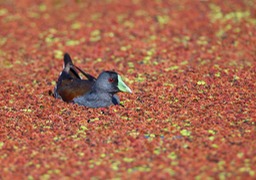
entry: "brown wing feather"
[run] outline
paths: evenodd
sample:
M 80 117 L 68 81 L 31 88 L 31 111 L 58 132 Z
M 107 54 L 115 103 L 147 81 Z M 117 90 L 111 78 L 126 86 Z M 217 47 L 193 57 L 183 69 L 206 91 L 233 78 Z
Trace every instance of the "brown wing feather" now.
M 95 78 L 89 74 L 86 73 L 78 67 L 73 64 L 71 58 L 67 52 L 64 56 L 64 68 L 61 74 L 58 79 L 57 84 L 55 88 L 54 93 L 55 98 L 61 98 L 63 101 L 70 102 L 76 97 L 81 96 L 85 94 L 91 90 L 91 88 L 96 80 L 96 78 Z M 79 76 L 79 72 L 83 74 L 88 80 L 84 80 Z
M 70 79 L 67 79 L 63 80 L 57 90 L 58 93 L 61 97 L 63 101 L 70 102 L 76 97 L 81 96 L 87 93 L 91 90 L 91 88 L 94 83 L 95 82 L 84 80 Z

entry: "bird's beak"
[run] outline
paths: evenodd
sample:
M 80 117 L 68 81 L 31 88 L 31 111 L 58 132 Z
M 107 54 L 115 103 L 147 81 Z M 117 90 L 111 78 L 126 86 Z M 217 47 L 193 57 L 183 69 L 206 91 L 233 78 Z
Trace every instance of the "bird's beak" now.
M 118 75 L 118 86 L 117 86 L 119 90 L 123 92 L 127 92 L 132 93 L 132 91 L 123 81 L 120 75 Z

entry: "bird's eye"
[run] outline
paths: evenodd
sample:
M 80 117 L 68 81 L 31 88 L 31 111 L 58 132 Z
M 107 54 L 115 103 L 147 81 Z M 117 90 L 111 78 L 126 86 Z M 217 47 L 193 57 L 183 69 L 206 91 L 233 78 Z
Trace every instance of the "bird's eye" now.
M 109 78 L 108 80 L 111 84 L 112 82 L 113 84 L 114 80 L 113 78 Z

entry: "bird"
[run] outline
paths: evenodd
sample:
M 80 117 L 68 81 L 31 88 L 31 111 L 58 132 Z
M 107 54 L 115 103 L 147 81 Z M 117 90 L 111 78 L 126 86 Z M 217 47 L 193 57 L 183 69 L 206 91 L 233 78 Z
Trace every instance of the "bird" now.
M 70 56 L 67 52 L 64 55 L 64 64 L 62 72 L 60 74 L 54 89 L 54 97 L 57 99 L 61 99 L 66 102 L 70 102 L 91 108 L 95 108 L 106 107 L 113 105 L 120 105 L 120 100 L 116 93 L 120 92 L 125 92 L 132 93 L 132 91 L 123 81 L 121 77 L 117 72 L 113 71 L 105 71 L 101 72 L 99 76 L 96 78 L 90 74 L 86 73 L 78 67 L 74 65 Z M 87 78 L 83 79 L 79 74 L 79 72 Z

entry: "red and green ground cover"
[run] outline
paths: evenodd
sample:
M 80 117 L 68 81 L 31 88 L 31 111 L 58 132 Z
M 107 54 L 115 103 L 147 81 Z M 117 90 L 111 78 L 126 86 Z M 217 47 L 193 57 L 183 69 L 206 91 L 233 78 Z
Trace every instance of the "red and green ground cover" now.
M 52 0 L 45 1 L 19 0 L 0 0 L 0 138 L 0 179 L 83 179 L 87 178 L 98 179 L 212 179 L 256 179 L 256 19 L 256 4 L 254 0 L 205 0 L 199 1 L 155 0 L 151 1 L 141 0 L 70 1 Z M 65 52 L 70 52 L 76 65 L 95 76 L 103 70 L 116 70 L 133 91 L 133 94 L 120 94 L 123 106 L 112 106 L 108 108 L 92 109 L 56 100 L 50 95 L 62 67 L 62 57 Z

